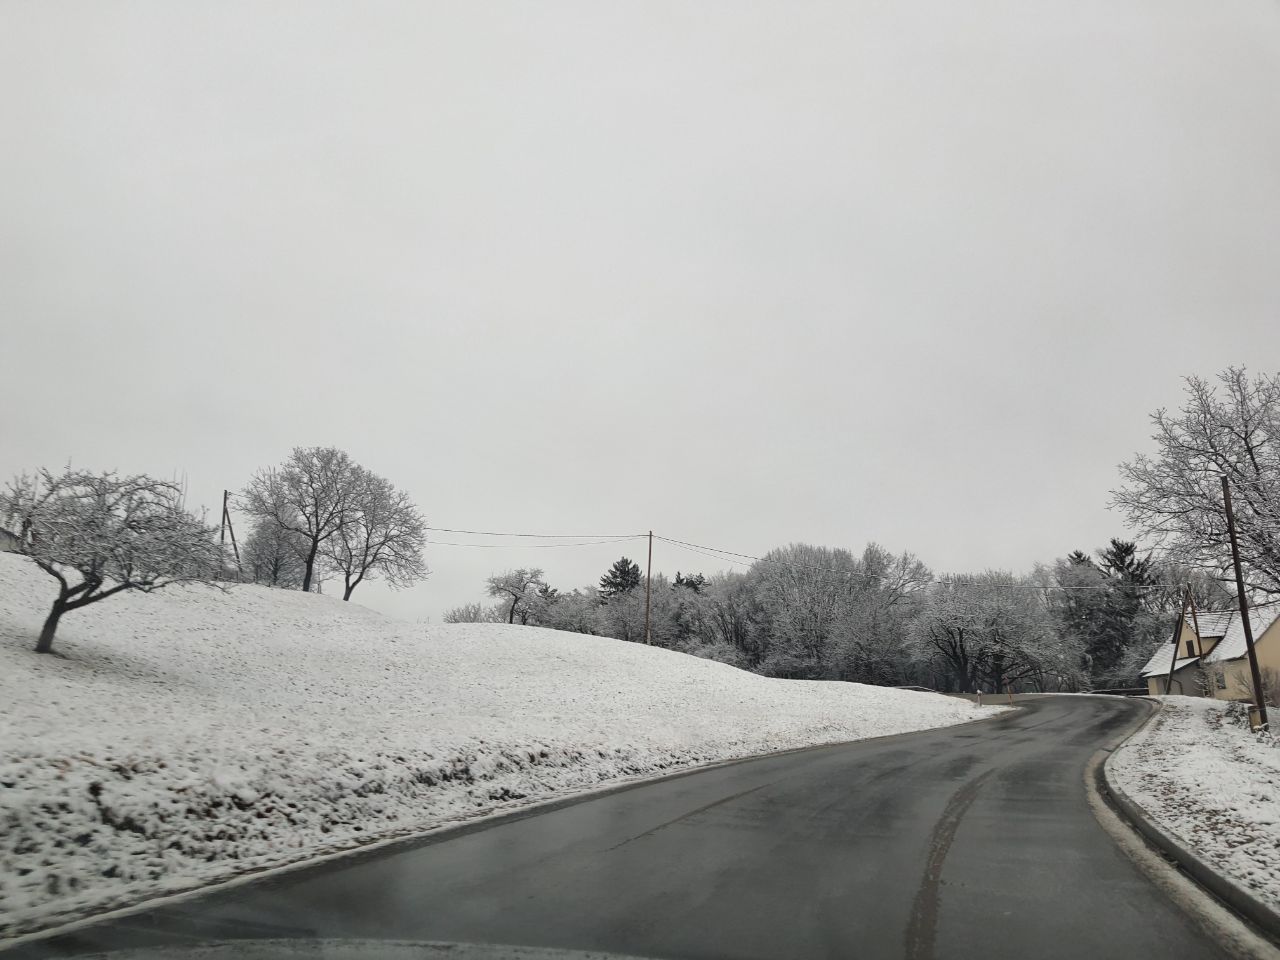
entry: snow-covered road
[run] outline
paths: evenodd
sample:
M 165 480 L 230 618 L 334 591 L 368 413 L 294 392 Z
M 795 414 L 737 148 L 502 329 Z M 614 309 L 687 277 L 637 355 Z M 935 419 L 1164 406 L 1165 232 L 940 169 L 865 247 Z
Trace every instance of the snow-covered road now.
M 15 555 L 0 554 L 0 936 L 255 869 L 625 780 L 702 763 L 813 744 L 859 739 L 968 721 L 999 712 L 942 696 L 848 684 L 764 679 L 715 662 L 606 638 L 496 625 L 413 626 L 331 598 L 258 588 L 172 588 L 150 596 L 123 595 L 64 618 L 53 657 L 30 652 L 51 595 L 49 578 Z

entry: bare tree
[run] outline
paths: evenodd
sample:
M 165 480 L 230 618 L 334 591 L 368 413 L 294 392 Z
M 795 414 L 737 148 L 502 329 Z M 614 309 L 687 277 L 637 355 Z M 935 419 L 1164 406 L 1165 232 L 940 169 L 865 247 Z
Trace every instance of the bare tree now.
M 422 557 L 426 536 L 425 521 L 408 495 L 383 478 L 357 467 L 355 480 L 348 495 L 349 503 L 342 523 L 322 547 L 323 556 L 334 571 L 342 575 L 344 584 L 343 600 L 349 600 L 355 588 L 365 580 L 380 576 L 394 588 L 406 587 L 425 578 L 428 572 Z
M 301 585 L 308 542 L 300 535 L 269 520 L 260 519 L 255 524 L 242 550 L 243 564 L 253 582 L 270 586 L 296 589 Z
M 508 624 L 514 623 L 517 616 L 521 616 L 521 623 L 527 623 L 528 615 L 538 596 L 537 589 L 545 584 L 543 570 L 536 568 L 521 568 L 489 577 L 486 582 L 488 595 L 509 600 L 507 619 Z
M 1225 576 L 1231 562 L 1220 480 L 1223 474 L 1231 481 L 1242 560 L 1254 575 L 1253 587 L 1268 593 L 1280 593 L 1280 376 L 1249 377 L 1244 368 L 1231 367 L 1218 377 L 1218 387 L 1197 377 L 1187 378 L 1185 406 L 1175 415 L 1161 409 L 1152 415 L 1158 452 L 1153 456 L 1139 455 L 1121 466 L 1124 485 L 1112 494 L 1114 505 L 1124 513 L 1129 523 L 1178 560 Z
M 220 570 L 223 558 L 212 528 L 185 510 L 180 486 L 143 475 L 120 477 L 113 472 L 99 474 L 67 468 L 59 476 L 43 469 L 36 478 L 18 477 L 0 499 L 0 508 L 19 529 L 19 551 L 58 582 L 58 594 L 37 640 L 36 653 L 49 653 L 62 615 L 128 590 L 150 592 L 176 582 L 212 582 Z
M 343 526 L 351 505 L 351 494 L 359 479 L 359 468 L 345 452 L 331 447 L 294 448 L 287 460 L 278 467 L 260 471 L 253 477 L 243 493 L 245 510 L 253 516 L 299 536 L 304 541 L 302 591 L 310 591 L 321 546 Z

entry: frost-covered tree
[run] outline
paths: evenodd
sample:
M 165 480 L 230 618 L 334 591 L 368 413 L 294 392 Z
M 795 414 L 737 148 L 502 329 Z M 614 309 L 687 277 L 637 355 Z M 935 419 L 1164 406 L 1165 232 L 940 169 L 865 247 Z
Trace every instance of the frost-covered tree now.
M 504 615 L 500 606 L 486 607 L 479 603 L 469 603 L 449 609 L 442 617 L 443 622 L 452 624 L 465 623 L 481 623 L 500 622 Z
M 1120 467 L 1124 484 L 1113 493 L 1113 503 L 1125 516 L 1131 526 L 1175 559 L 1226 576 L 1231 561 L 1220 478 L 1225 475 L 1231 484 L 1242 561 L 1251 574 L 1251 587 L 1270 593 L 1280 593 L 1280 375 L 1250 377 L 1243 367 L 1231 367 L 1221 374 L 1216 385 L 1196 377 L 1186 379 L 1184 407 L 1175 414 L 1161 408 L 1153 414 L 1155 455 L 1140 454 Z
M 1146 606 L 1150 611 L 1168 615 L 1169 619 L 1181 608 L 1188 586 L 1197 610 L 1204 612 L 1230 611 L 1238 609 L 1234 580 L 1224 581 L 1212 573 L 1174 561 L 1158 561 L 1151 573 L 1152 583 L 1144 592 Z
M 760 671 L 773 675 L 800 678 L 860 680 L 866 682 L 901 682 L 910 659 L 903 649 L 906 615 L 912 608 L 911 598 L 929 581 L 929 570 L 910 553 L 895 555 L 873 543 L 858 557 L 847 550 L 799 544 L 769 551 L 747 574 L 765 615 L 754 631 L 766 645 Z
M 983 574 L 948 577 L 930 588 L 908 634 L 917 656 L 937 661 L 950 673 L 952 682 L 962 693 L 984 689 L 998 691 L 1026 679 L 1043 688 L 1046 680 L 1076 673 L 1080 654 L 1066 645 L 1056 634 L 1036 583 L 1002 571 L 991 571 Z
M 673 585 L 678 587 L 682 587 L 699 594 L 707 584 L 707 579 L 702 573 L 692 574 L 686 577 L 678 569 Z
M 36 477 L 16 477 L 0 500 L 0 510 L 19 532 L 19 551 L 55 580 L 59 590 L 37 640 L 36 652 L 49 653 L 61 616 L 128 590 L 148 592 L 179 582 L 211 582 L 219 575 L 223 559 L 213 529 L 184 509 L 182 491 L 177 485 L 143 475 L 122 477 L 113 472 L 95 473 L 67 468 L 59 475 L 43 469 Z
M 507 622 L 512 625 L 519 616 L 521 624 L 527 624 L 538 597 L 538 589 L 545 583 L 543 571 L 537 568 L 519 568 L 489 577 L 485 583 L 489 596 L 502 599 L 507 608 Z
M 908 623 L 918 609 L 922 594 L 932 575 L 924 563 L 908 551 L 897 555 L 872 542 L 857 560 L 856 590 L 847 600 L 835 632 L 830 675 L 839 679 L 878 684 L 901 684 L 916 681 L 914 665 L 905 648 Z
M 394 588 L 406 587 L 425 578 L 428 572 L 422 554 L 426 539 L 425 521 L 406 492 L 397 489 L 389 481 L 357 466 L 347 496 L 348 504 L 341 523 L 320 548 L 329 567 L 342 577 L 344 586 L 343 600 L 349 600 L 354 590 L 365 580 L 380 577 Z
M 602 634 L 629 642 L 645 643 L 645 591 L 633 589 L 624 590 L 603 599 L 598 616 Z
M 852 601 L 862 588 L 861 571 L 850 551 L 798 543 L 769 551 L 749 572 L 757 596 L 768 615 L 768 649 L 762 671 L 775 676 L 816 679 L 829 676 L 838 634 L 843 628 Z
M 752 670 L 759 670 L 768 650 L 768 617 L 766 609 L 755 588 L 757 583 L 749 574 L 741 572 L 728 572 L 714 575 L 700 595 L 701 617 L 700 637 L 707 646 L 729 648 L 736 652 L 732 658 L 720 656 L 714 658 L 733 662 Z
M 302 582 L 307 541 L 293 530 L 282 527 L 269 520 L 258 520 L 252 528 L 242 550 L 243 566 L 252 582 L 269 586 L 292 589 L 298 589 Z
M 302 591 L 310 591 L 321 546 L 342 527 L 352 506 L 351 497 L 360 479 L 359 468 L 345 452 L 331 447 L 298 447 L 280 466 L 259 471 L 251 480 L 243 493 L 244 508 L 254 519 L 271 523 L 283 530 L 291 532 L 304 540 Z
M 602 633 L 602 607 L 597 591 L 591 587 L 565 592 L 541 585 L 530 603 L 529 623 L 553 629 L 595 635 Z

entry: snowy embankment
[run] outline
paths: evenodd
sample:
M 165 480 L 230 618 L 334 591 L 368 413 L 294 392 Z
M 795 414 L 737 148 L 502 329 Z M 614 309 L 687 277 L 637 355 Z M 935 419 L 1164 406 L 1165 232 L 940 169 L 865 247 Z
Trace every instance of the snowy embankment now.
M 896 733 L 977 719 L 999 711 L 942 696 L 848 684 L 764 679 L 719 663 L 611 639 L 504 625 L 413 626 L 331 598 L 241 585 L 225 593 L 209 588 L 170 588 L 149 596 L 126 594 L 70 614 L 62 621 L 53 657 L 30 652 L 52 594 L 49 578 L 21 558 L 0 553 L 0 936 L 256 869 L 680 767 L 775 750 Z
M 1272 734 L 1251 734 L 1243 717 L 1228 716 L 1228 703 L 1204 698 L 1170 696 L 1162 698 L 1162 709 L 1155 719 L 1127 742 L 1112 758 L 1109 769 L 1117 784 L 1156 823 L 1213 868 L 1276 909 L 1280 909 L 1280 749 L 1280 743 Z

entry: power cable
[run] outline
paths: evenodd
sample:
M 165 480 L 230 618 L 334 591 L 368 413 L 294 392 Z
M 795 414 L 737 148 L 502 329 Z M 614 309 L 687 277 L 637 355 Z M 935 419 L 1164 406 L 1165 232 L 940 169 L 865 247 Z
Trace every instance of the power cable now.
M 444 528 L 428 526 L 423 529 L 435 532 L 439 532 L 483 536 L 501 536 L 517 538 L 552 539 L 610 539 L 615 541 L 640 537 L 647 537 L 648 533 L 640 533 L 627 535 L 611 534 L 593 534 L 587 535 L 565 534 L 553 534 L 487 531 L 452 528 Z
M 602 540 L 571 543 L 500 544 L 463 543 L 446 541 L 426 540 L 426 544 L 435 545 L 488 549 L 522 549 L 600 546 L 643 538 L 648 535 L 633 536 Z

